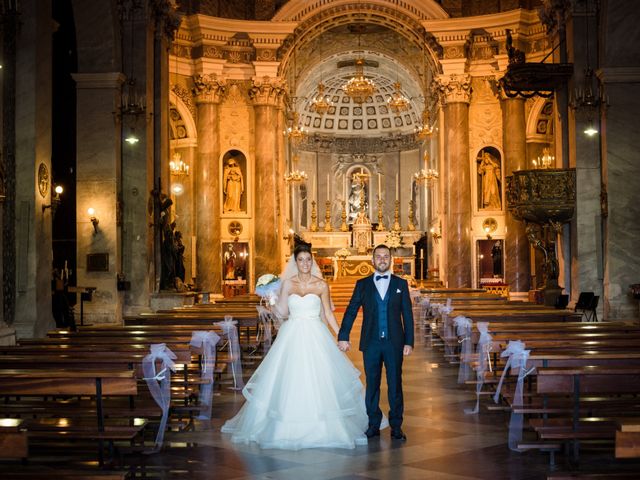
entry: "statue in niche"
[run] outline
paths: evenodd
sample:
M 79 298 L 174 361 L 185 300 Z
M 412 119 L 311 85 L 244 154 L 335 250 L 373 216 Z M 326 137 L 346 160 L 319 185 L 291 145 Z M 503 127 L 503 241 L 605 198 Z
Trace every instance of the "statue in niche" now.
M 224 263 L 224 276 L 225 280 L 236 280 L 235 268 L 236 260 L 237 257 L 233 247 L 233 244 L 229 243 L 227 249 L 224 253 L 223 257 Z
M 503 255 L 502 250 L 502 244 L 500 240 L 497 240 L 493 246 L 491 251 L 491 255 L 493 263 L 493 277 L 502 277 L 502 259 Z
M 500 162 L 487 151 L 483 151 L 479 160 L 478 170 L 478 174 L 481 178 L 481 200 L 480 209 L 500 210 L 502 208 L 501 201 L 501 191 L 500 187 L 501 181 L 501 171 Z
M 242 212 L 241 201 L 244 190 L 244 180 L 242 171 L 235 157 L 231 157 L 226 162 L 223 172 L 223 190 L 224 196 L 223 213 L 232 212 Z
M 368 183 L 364 180 L 351 182 L 351 185 L 348 197 L 348 214 L 347 223 L 353 223 L 356 219 L 360 211 L 362 210 L 364 215 L 367 215 L 369 208 L 367 200 L 368 196 Z

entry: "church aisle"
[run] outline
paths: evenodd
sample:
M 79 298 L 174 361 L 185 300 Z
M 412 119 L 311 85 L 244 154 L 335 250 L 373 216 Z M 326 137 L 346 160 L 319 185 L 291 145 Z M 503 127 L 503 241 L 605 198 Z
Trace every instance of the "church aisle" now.
M 404 367 L 405 417 L 403 428 L 408 437 L 408 442 L 391 441 L 388 430 L 383 431 L 381 437 L 353 450 L 319 449 L 296 451 L 262 450 L 258 447 L 232 444 L 228 436 L 218 432 L 222 423 L 237 412 L 244 400 L 240 393 L 235 394 L 226 388 L 216 397 L 211 428 L 199 422 L 195 432 L 169 433 L 166 438 L 168 447 L 162 454 L 149 457 L 145 460 L 147 473 L 150 477 L 205 479 L 289 479 L 293 480 L 348 479 L 494 479 L 544 479 L 548 470 L 548 456 L 534 452 L 522 455 L 511 453 L 506 446 L 506 417 L 501 413 L 485 413 L 480 416 L 466 416 L 461 412 L 472 404 L 472 394 L 457 385 L 457 368 L 444 363 L 442 353 L 431 349 L 417 334 L 418 342 L 414 355 L 407 358 Z M 349 354 L 357 367 L 362 370 L 361 354 L 356 350 Z M 383 410 L 387 411 L 386 390 L 383 384 Z M 351 341 L 357 345 L 358 339 L 354 336 Z

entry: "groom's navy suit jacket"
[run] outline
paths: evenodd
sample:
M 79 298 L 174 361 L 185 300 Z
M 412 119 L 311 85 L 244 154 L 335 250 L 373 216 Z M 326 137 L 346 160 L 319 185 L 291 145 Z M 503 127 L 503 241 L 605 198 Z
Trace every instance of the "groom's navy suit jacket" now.
M 363 307 L 363 322 L 359 350 L 364 351 L 379 337 L 378 318 L 378 303 L 376 299 L 379 295 L 374 282 L 374 274 L 357 281 L 353 294 L 344 316 L 338 336 L 338 341 L 347 341 L 359 308 Z M 403 349 L 404 345 L 414 346 L 414 328 L 411 301 L 407 281 L 395 275 L 391 275 L 387 294 L 389 297 L 387 311 L 388 333 L 388 339 L 392 344 L 394 348 Z

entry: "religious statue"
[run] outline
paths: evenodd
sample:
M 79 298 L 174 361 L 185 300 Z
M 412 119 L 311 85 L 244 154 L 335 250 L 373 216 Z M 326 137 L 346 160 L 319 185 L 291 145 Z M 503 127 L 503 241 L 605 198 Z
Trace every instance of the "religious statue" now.
M 224 196 L 223 213 L 232 212 L 241 212 L 241 200 L 244 189 L 244 181 L 242 172 L 235 158 L 232 157 L 228 159 L 223 171 L 223 190 Z
M 237 257 L 232 244 L 230 243 L 227 248 L 223 255 L 224 265 L 224 280 L 236 280 L 235 269 L 236 257 Z
M 170 208 L 174 202 L 165 195 L 161 193 L 160 198 L 160 225 L 162 238 L 161 249 L 161 263 L 160 290 L 167 290 L 175 288 L 176 269 L 176 249 L 174 233 L 176 223 L 171 221 Z
M 482 178 L 482 186 L 481 209 L 490 209 L 501 210 L 501 193 L 500 189 L 501 175 L 501 170 L 499 162 L 493 158 L 486 150 L 482 155 L 478 168 L 478 173 Z
M 493 273 L 494 277 L 498 277 L 502 276 L 502 248 L 501 241 L 497 240 L 493 246 L 491 251 L 491 255 L 493 262 Z
M 185 275 L 184 256 L 185 246 L 182 241 L 182 234 L 180 231 L 176 231 L 175 234 L 176 263 L 175 266 L 175 275 L 177 279 L 179 279 L 183 284 L 185 280 Z

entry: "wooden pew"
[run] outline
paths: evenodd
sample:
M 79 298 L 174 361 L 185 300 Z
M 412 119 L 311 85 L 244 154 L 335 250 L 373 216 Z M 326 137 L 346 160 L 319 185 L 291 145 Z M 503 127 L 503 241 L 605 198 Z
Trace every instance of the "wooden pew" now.
M 103 442 L 107 441 L 111 447 L 114 441 L 123 440 L 131 442 L 141 434 L 146 424 L 146 420 L 137 425 L 113 426 L 105 420 L 104 409 L 105 397 L 133 396 L 137 395 L 137 382 L 133 371 L 117 369 L 90 370 L 78 369 L 58 370 L 47 368 L 39 369 L 0 369 L 0 393 L 8 402 L 10 397 L 87 396 L 95 399 L 96 411 L 93 425 L 73 426 L 58 426 L 50 428 L 36 422 L 25 422 L 28 438 L 48 438 L 78 440 L 99 440 L 98 460 L 101 466 L 104 460 Z

